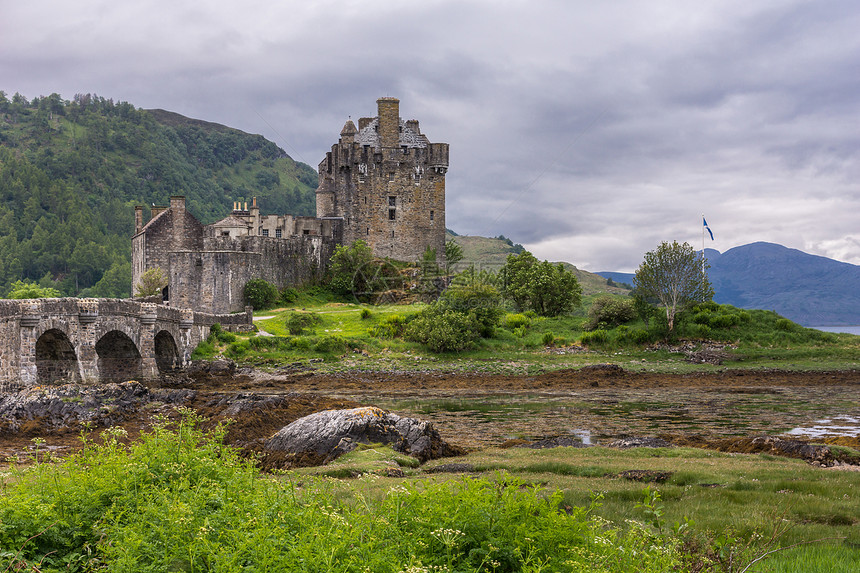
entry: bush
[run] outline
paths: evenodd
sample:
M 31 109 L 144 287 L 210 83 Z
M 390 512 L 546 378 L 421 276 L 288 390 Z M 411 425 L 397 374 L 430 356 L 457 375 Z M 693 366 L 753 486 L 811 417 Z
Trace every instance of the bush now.
M 298 300 L 299 296 L 299 292 L 294 288 L 290 287 L 285 287 L 281 292 L 281 300 L 286 304 L 293 304 Z
M 314 346 L 314 350 L 321 353 L 341 354 L 347 351 L 348 347 L 346 341 L 342 337 L 335 335 L 326 335 L 319 339 Z
M 513 314 L 509 313 L 504 316 L 503 323 L 504 327 L 509 330 L 513 330 L 520 327 L 527 327 L 531 324 L 531 319 L 525 315 L 520 313 Z
M 553 333 L 551 332 L 545 332 L 542 338 L 542 344 L 545 346 L 551 346 L 553 345 L 555 341 L 555 337 Z
M 320 324 L 322 320 L 320 316 L 315 313 L 307 312 L 291 312 L 288 316 L 285 322 L 287 328 L 291 335 L 300 335 L 304 333 L 313 326 Z
M 360 313 L 360 317 L 363 321 L 364 320 L 371 318 L 372 314 L 370 310 L 366 308 L 362 308 L 361 312 Z
M 243 294 L 245 302 L 256 310 L 260 310 L 272 307 L 279 299 L 280 295 L 276 286 L 262 279 L 251 279 L 246 284 L 243 290 Z
M 586 330 L 594 330 L 598 328 L 611 328 L 628 322 L 632 320 L 636 317 L 636 310 L 633 300 L 604 295 L 596 298 L 589 309 L 588 314 L 588 319 L 583 327 Z
M 427 345 L 432 352 L 457 352 L 471 348 L 480 337 L 481 325 L 472 315 L 443 307 L 439 305 L 431 305 L 422 311 L 406 328 L 405 335 L 407 339 Z
M 470 315 L 480 326 L 480 334 L 484 337 L 491 337 L 504 312 L 501 307 L 501 295 L 495 287 L 484 284 L 475 284 L 470 286 L 453 287 L 444 291 L 438 303 L 446 308 Z
M 407 321 L 403 315 L 397 314 L 391 314 L 382 318 L 379 323 L 368 329 L 368 333 L 372 336 L 379 338 L 392 339 L 402 336 L 405 330 Z
M 598 329 L 593 331 L 583 333 L 580 339 L 580 343 L 585 346 L 603 346 L 607 344 L 610 338 L 608 332 L 602 329 Z

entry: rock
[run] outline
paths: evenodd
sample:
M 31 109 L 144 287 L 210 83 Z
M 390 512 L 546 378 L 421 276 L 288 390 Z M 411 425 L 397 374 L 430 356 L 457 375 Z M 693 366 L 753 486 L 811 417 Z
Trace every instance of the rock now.
M 362 407 L 343 410 L 328 410 L 300 418 L 279 431 L 265 443 L 264 449 L 269 452 L 284 452 L 305 459 L 317 459 L 324 463 L 352 450 L 359 444 L 381 443 L 391 445 L 396 451 L 410 455 L 424 461 L 437 458 L 463 454 L 462 450 L 445 442 L 429 422 L 398 416 L 375 407 Z
M 590 446 L 582 443 L 582 441 L 576 438 L 567 436 L 557 436 L 559 437 L 550 438 L 530 443 L 520 444 L 513 446 L 519 448 L 542 449 L 564 447 L 584 448 Z
M 664 472 L 649 470 L 626 470 L 617 475 L 621 478 L 634 481 L 644 482 L 663 483 L 672 477 L 674 473 L 670 471 Z
M 236 371 L 236 364 L 233 360 L 223 358 L 212 360 L 195 360 L 190 363 L 185 371 L 190 375 L 194 375 L 205 374 L 213 376 L 232 376 Z
M 760 436 L 752 439 L 752 444 L 759 452 L 767 452 L 794 458 L 800 458 L 817 467 L 828 466 L 835 460 L 829 447 L 825 445 L 815 445 L 796 440 L 785 440 L 777 437 L 767 436 Z
M 77 430 L 79 426 L 89 422 L 98 426 L 109 426 L 117 423 L 143 406 L 153 402 L 181 404 L 195 395 L 193 390 L 150 389 L 135 381 L 91 386 L 73 384 L 27 388 L 13 394 L 0 395 L 0 418 L 3 430 L 19 432 L 24 426 L 50 432 Z
M 628 448 L 641 447 L 653 448 L 674 447 L 671 443 L 659 438 L 647 437 L 627 437 L 610 442 L 607 447 L 624 449 Z

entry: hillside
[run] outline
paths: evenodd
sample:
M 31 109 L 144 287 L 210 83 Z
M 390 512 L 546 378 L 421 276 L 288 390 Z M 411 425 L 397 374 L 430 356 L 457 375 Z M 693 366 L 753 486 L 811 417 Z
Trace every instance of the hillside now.
M 709 277 L 714 286 L 716 302 L 747 308 L 772 310 L 800 324 L 813 326 L 832 325 L 860 325 L 860 267 L 767 242 L 758 242 L 733 248 L 722 254 L 715 250 L 705 249 L 710 266 Z M 601 272 L 601 276 L 632 283 L 633 274 Z
M 190 211 L 206 224 L 226 215 L 234 201 L 248 201 L 255 195 L 263 213 L 315 214 L 316 171 L 309 166 L 293 161 L 285 152 L 261 136 L 249 134 L 221 125 L 187 118 L 164 110 L 141 110 L 128 103 L 85 94 L 68 101 L 55 94 L 30 101 L 17 94 L 10 99 L 0 92 L 0 294 L 6 291 L 12 282 L 23 279 L 37 281 L 71 296 L 129 296 L 131 292 L 130 239 L 133 232 L 134 204 L 167 204 L 171 195 L 185 194 Z
M 446 240 L 454 240 L 463 250 L 463 259 L 458 266 L 462 267 L 473 263 L 477 270 L 488 270 L 495 273 L 504 265 L 508 256 L 523 251 L 522 245 L 516 245 L 508 239 L 457 235 L 448 234 Z M 607 284 L 607 279 L 597 274 L 579 269 L 565 261 L 563 265 L 569 270 L 573 272 L 582 287 L 584 296 L 607 292 L 617 294 L 628 294 L 628 290 Z

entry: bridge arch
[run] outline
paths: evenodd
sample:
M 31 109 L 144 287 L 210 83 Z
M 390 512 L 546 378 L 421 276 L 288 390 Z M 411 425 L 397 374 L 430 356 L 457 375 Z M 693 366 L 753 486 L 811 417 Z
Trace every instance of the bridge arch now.
M 96 343 L 95 348 L 97 356 L 99 379 L 106 382 L 140 379 L 142 371 L 142 358 L 136 344 L 126 333 L 119 330 L 109 330 Z
M 37 383 L 42 384 L 60 381 L 75 382 L 80 381 L 79 364 L 74 345 L 64 331 L 58 328 L 48 328 L 37 338 L 35 345 L 35 359 Z
M 159 373 L 165 373 L 181 366 L 182 362 L 175 338 L 168 330 L 161 330 L 154 336 L 154 351 L 156 363 Z

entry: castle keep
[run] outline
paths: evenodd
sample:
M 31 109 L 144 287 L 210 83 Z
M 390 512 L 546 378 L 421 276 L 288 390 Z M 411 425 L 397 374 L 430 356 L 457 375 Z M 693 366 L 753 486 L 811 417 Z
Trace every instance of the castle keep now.
M 234 203 L 232 214 L 206 227 L 186 210 L 184 196 L 171 197 L 169 207 L 152 207 L 150 220 L 144 225 L 142 207 L 135 207 L 135 234 L 132 240 L 132 285 L 138 285 L 145 271 L 160 267 L 169 282 L 162 296 L 172 306 L 215 314 L 241 311 L 244 307 L 243 288 L 250 279 L 263 278 L 281 288 L 309 283 L 322 278 L 335 247 L 363 239 L 372 249 L 375 256 L 407 261 L 418 261 L 428 248 L 435 251 L 437 259 L 444 259 L 445 229 L 445 176 L 448 165 L 448 143 L 432 143 L 420 132 L 418 120 L 403 121 L 399 116 L 399 99 L 379 98 L 377 117 L 360 119 L 358 127 L 348 119 L 337 142 L 319 165 L 319 184 L 316 194 L 317 216 L 261 215 L 255 198 L 250 205 Z
M 449 147 L 447 143 L 432 143 L 420 132 L 418 120 L 403 121 L 399 115 L 399 99 L 385 97 L 378 100 L 378 117 L 359 119 L 358 127 L 349 119 L 343 127 L 339 140 L 319 165 L 319 183 L 317 195 L 317 217 L 337 217 L 343 220 L 343 241 L 348 244 L 361 239 L 370 246 L 376 256 L 408 261 L 418 260 L 427 248 L 434 249 L 438 259 L 444 258 L 445 228 L 445 176 L 448 167 Z

